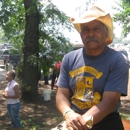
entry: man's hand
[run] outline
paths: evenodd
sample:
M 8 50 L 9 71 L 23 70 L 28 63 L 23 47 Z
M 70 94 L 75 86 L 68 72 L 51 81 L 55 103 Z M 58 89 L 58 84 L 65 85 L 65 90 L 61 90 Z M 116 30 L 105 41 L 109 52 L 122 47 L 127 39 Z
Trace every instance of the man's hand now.
M 65 117 L 66 121 L 66 125 L 68 130 L 88 130 L 86 123 L 82 116 L 80 114 L 73 112 L 70 112 L 66 113 L 64 117 Z

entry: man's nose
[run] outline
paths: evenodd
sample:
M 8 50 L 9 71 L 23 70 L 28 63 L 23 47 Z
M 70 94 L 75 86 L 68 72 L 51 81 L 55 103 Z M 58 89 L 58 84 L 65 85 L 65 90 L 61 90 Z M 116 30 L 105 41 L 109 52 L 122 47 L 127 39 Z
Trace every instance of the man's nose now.
M 94 36 L 94 32 L 93 29 L 90 29 L 89 32 L 89 36 Z

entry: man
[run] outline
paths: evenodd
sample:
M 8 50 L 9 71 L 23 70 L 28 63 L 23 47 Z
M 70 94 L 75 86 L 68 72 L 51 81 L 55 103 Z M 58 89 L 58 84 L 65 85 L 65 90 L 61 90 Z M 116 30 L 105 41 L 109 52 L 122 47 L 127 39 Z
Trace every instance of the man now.
M 83 18 L 77 19 L 72 18 L 71 21 L 76 29 L 80 34 L 84 47 L 80 49 L 71 52 L 65 55 L 62 61 L 62 67 L 61 65 L 60 75 L 57 83 L 58 89 L 56 97 L 56 101 L 57 107 L 64 117 L 66 122 L 67 130 L 89 130 L 87 129 L 95 130 L 124 130 L 118 111 L 120 104 L 120 96 L 127 96 L 128 74 L 128 62 L 124 56 L 120 53 L 106 46 L 111 43 L 113 39 L 113 28 L 111 16 L 96 6 L 93 6 L 85 15 Z M 89 125 L 87 120 L 92 121 Z

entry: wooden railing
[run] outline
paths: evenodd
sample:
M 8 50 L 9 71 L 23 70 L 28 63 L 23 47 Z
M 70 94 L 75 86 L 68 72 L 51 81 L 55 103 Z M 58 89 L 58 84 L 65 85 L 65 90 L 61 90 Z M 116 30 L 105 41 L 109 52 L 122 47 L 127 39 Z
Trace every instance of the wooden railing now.
M 123 118 L 122 117 L 122 121 L 124 128 L 124 130 L 130 130 L 130 121 Z

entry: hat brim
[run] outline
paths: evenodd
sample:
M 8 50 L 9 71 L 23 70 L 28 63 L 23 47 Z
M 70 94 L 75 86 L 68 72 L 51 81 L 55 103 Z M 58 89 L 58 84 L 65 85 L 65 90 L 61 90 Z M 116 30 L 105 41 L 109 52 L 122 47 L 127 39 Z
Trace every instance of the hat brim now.
M 113 25 L 112 20 L 110 14 L 108 14 L 100 12 L 99 14 L 99 12 L 97 13 L 97 12 L 89 15 L 87 13 L 88 16 L 85 17 L 87 18 L 83 17 L 85 18 L 75 20 L 74 18 L 71 18 L 71 22 L 72 22 L 76 30 L 77 30 L 80 34 L 81 30 L 80 24 L 85 23 L 92 22 L 90 21 L 97 20 L 103 23 L 108 29 L 108 37 L 107 37 L 105 42 L 106 42 L 107 45 L 111 43 L 112 43 L 113 39 Z

